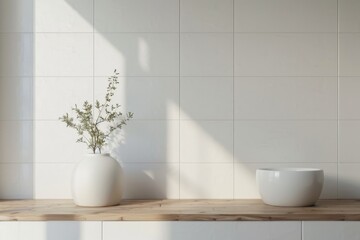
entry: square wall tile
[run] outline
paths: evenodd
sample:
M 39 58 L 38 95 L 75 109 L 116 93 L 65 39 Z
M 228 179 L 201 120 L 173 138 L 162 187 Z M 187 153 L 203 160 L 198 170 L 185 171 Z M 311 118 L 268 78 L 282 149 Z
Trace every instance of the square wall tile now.
M 233 199 L 233 163 L 180 163 L 180 199 Z
M 61 163 L 36 163 L 34 166 L 35 175 L 34 180 L 34 199 L 71 199 L 71 180 L 73 171 L 75 167 L 75 164 Z M 60 152 L 59 149 L 56 153 Z
M 95 34 L 95 76 L 107 76 L 113 73 L 115 67 L 121 76 L 177 76 L 179 73 L 179 35 L 174 33 L 109 33 L 105 34 Z
M 180 72 L 181 76 L 233 76 L 233 33 L 183 33 L 180 37 L 181 46 L 180 51 Z
M 338 196 L 339 199 L 353 199 L 360 198 L 360 190 L 358 186 L 359 186 L 360 182 L 360 177 L 359 173 L 360 169 L 360 164 L 358 163 L 342 163 L 338 165 L 338 183 L 339 187 Z
M 339 118 L 342 119 L 360 119 L 360 110 L 356 106 L 360 105 L 360 94 L 359 96 L 360 88 L 360 77 L 340 77 L 339 80 Z
M 234 183 L 235 189 L 235 198 L 240 199 L 249 199 L 260 198 L 256 181 L 256 169 L 261 168 L 295 168 L 293 167 L 302 168 L 319 168 L 324 170 L 324 184 L 322 192 L 320 198 L 325 199 L 333 199 L 337 198 L 337 163 L 257 163 L 253 164 L 247 163 L 236 163 L 234 171 L 235 173 L 235 179 Z
M 354 240 L 358 239 L 360 232 L 360 223 L 356 221 L 303 221 L 303 239 L 308 240 L 339 240 L 339 239 Z
M 33 72 L 34 64 L 34 39 L 34 35 L 26 33 L 11 33 L 4 34 L 0 34 L 0 76 L 32 76 L 34 71 Z
M 337 76 L 337 33 L 331 33 L 312 34 L 306 33 L 263 33 L 253 34 L 239 33 L 235 35 L 235 48 L 234 52 L 235 56 L 235 75 L 238 76 Z
M 80 240 L 102 240 L 102 222 L 98 221 L 27 221 L 19 221 L 18 231 L 19 237 L 15 240 Z M 12 238 L 7 240 L 13 240 Z
M 29 77 L 0 77 L 0 120 L 29 120 L 33 119 L 33 78 Z
M 33 191 L 34 187 L 33 178 L 34 174 L 33 169 L 33 165 L 30 163 L 0 163 L 0 199 L 33 199 Z
M 0 121 L 0 162 L 13 163 L 25 162 L 29 163 L 33 162 L 33 121 Z
M 180 0 L 180 31 L 183 32 L 233 32 L 233 0 L 199 0 L 195 1 L 191 0 Z
M 29 10 L 33 8 L 34 0 L 2 0 L 0 3 L 0 32 L 33 32 L 33 26 L 34 12 Z
M 32 0 L 36 3 L 34 4 L 35 20 L 35 32 L 58 32 L 93 32 L 93 0 L 54 0 L 50 1 L 46 0 Z
M 235 31 L 238 32 L 337 32 L 337 0 L 307 0 L 303 1 L 293 0 L 289 0 L 285 1 L 281 0 L 270 1 L 264 0 L 235 0 Z
M 35 43 L 35 52 L 36 56 L 35 67 L 35 72 L 36 76 L 93 76 L 93 35 L 85 33 L 37 33 Z
M 339 36 L 339 72 L 340 76 L 360 76 L 360 67 L 359 69 L 360 61 L 360 33 L 340 33 Z
M 269 163 L 274 162 L 292 163 L 301 162 L 337 162 L 337 120 L 322 121 L 284 121 L 235 121 L 235 131 L 234 129 L 235 139 L 234 145 L 235 151 L 235 161 L 251 163 L 260 162 L 265 162 Z
M 179 119 L 179 77 L 119 77 L 119 84 L 115 94 L 113 97 L 113 102 L 122 105 L 121 110 L 124 112 L 130 111 L 134 113 L 134 119 Z M 105 94 L 108 82 L 106 77 L 97 77 L 95 80 L 95 98 L 102 102 Z
M 339 153 L 339 162 L 347 162 L 360 163 L 360 148 L 359 150 L 360 142 L 360 121 L 358 120 L 342 120 L 344 121 L 339 121 L 339 139 L 338 143 Z
M 236 77 L 234 85 L 235 87 L 235 119 L 337 119 L 337 77 Z
M 124 199 L 179 199 L 179 164 L 175 163 L 150 163 L 152 164 L 144 163 L 127 163 L 123 165 L 125 178 L 124 183 Z
M 339 31 L 342 32 L 360 32 L 360 17 L 359 13 L 360 9 L 360 2 L 357 0 L 340 0 L 338 1 L 339 23 Z
M 233 121 L 180 121 L 180 162 L 186 162 L 197 163 L 201 162 L 210 163 L 208 162 L 227 163 L 233 163 Z
M 34 127 L 34 162 L 39 163 L 75 163 L 81 160 L 84 155 L 91 152 L 84 143 L 76 143 L 77 138 L 78 140 L 78 135 L 75 129 L 70 128 L 66 127 L 65 123 L 58 121 L 36 121 Z
M 35 119 L 50 120 L 57 120 L 66 113 L 75 116 L 74 111 L 71 109 L 77 104 L 81 108 L 84 101 L 88 101 L 91 105 L 93 102 L 93 79 L 89 77 L 37 77 L 34 82 L 35 102 L 34 109 Z
M 134 163 L 139 162 L 144 163 L 175 162 L 179 162 L 179 120 L 131 120 L 123 129 L 120 133 L 117 132 L 111 136 L 109 147 L 114 157 L 120 161 L 127 163 Z
M 146 0 L 139 0 L 135 1 L 131 0 L 120 0 L 116 1 L 112 0 L 95 0 L 95 27 L 98 32 L 178 32 L 179 28 L 179 0 L 154 0 L 150 1 Z
M 228 120 L 233 119 L 233 77 L 181 77 L 180 82 L 180 119 L 195 119 Z

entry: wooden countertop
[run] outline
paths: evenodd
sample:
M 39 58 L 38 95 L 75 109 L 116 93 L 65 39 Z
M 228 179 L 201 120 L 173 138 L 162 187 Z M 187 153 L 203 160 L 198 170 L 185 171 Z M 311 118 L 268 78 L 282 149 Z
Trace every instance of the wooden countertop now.
M 320 200 L 315 207 L 302 207 L 298 208 L 288 207 L 274 207 L 265 205 L 259 200 L 129 200 L 123 201 L 121 205 L 111 207 L 93 208 L 76 207 L 71 200 L 2 200 L 0 203 L 0 221 L 50 221 L 54 220 L 63 221 L 71 220 L 82 221 L 281 221 L 296 220 L 300 221 L 315 220 L 339 220 L 360 221 L 360 200 Z

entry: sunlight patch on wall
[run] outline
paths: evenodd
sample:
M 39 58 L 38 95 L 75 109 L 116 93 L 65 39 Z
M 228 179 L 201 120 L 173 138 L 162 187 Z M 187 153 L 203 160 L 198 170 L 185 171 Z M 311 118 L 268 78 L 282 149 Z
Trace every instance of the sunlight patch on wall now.
M 143 70 L 147 72 L 150 70 L 150 52 L 148 43 L 143 38 L 139 38 L 138 41 L 138 50 L 139 48 L 138 54 L 138 58 L 139 64 L 142 69 Z

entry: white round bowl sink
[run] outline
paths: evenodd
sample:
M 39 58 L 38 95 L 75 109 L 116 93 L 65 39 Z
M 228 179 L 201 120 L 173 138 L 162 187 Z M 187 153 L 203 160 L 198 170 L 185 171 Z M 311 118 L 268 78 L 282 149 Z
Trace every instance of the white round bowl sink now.
M 311 206 L 315 204 L 321 194 L 324 178 L 324 173 L 322 169 L 302 168 L 281 168 L 277 169 L 265 168 L 257 169 L 256 174 L 256 179 L 260 195 L 264 203 L 271 205 L 278 206 L 296 207 L 305 206 Z

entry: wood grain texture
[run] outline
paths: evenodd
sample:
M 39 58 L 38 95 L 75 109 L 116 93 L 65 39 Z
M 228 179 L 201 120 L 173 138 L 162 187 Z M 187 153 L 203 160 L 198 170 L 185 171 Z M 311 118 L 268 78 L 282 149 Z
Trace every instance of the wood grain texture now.
M 96 208 L 87 208 L 75 206 L 71 200 L 2 200 L 0 203 L 0 221 L 107 221 L 294 221 L 338 221 L 342 220 L 353 221 L 360 221 L 360 200 L 322 200 L 312 207 L 276 207 L 265 205 L 259 200 L 129 200 L 123 201 L 119 206 Z

